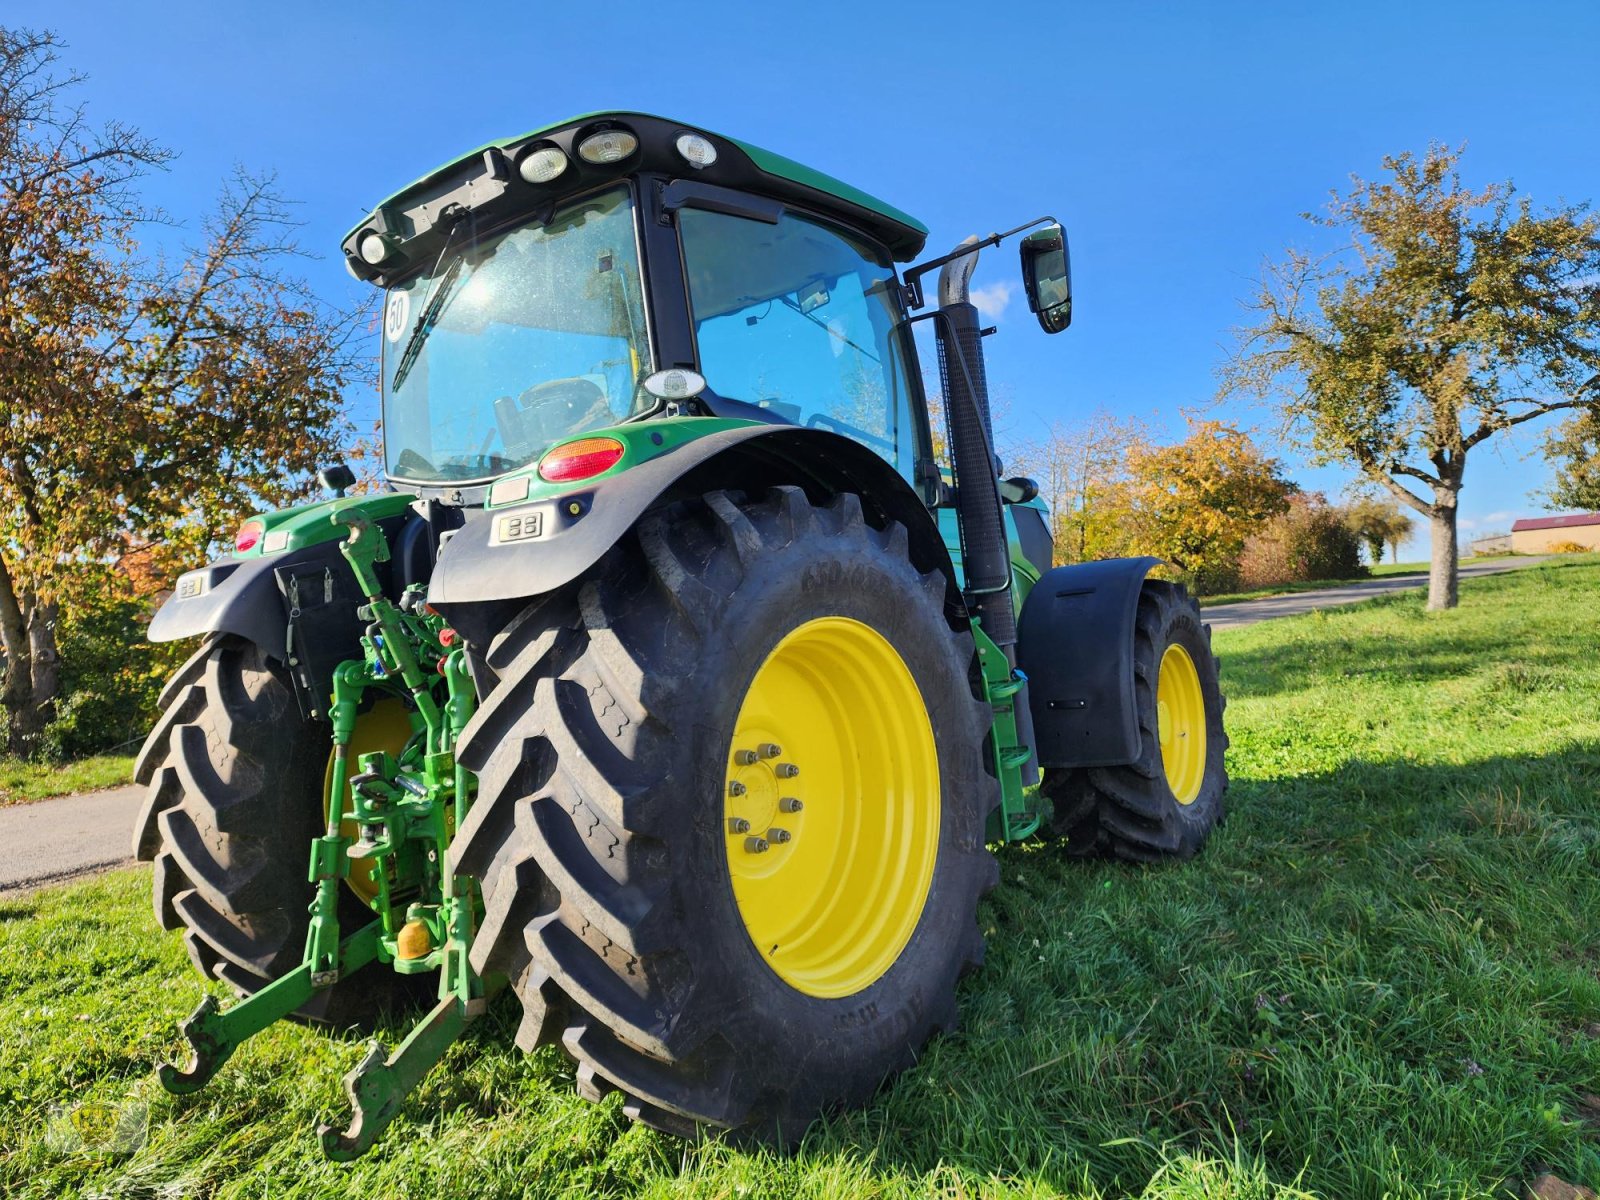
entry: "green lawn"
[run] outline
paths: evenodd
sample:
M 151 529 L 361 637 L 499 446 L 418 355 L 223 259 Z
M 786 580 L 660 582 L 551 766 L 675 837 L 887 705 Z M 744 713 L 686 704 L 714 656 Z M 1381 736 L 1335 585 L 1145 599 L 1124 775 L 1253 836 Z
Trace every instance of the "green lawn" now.
M 0 806 L 22 803 L 58 796 L 132 783 L 133 755 L 100 755 L 66 764 L 53 764 L 0 758 Z
M 1075 1196 L 1261 1197 L 1508 1196 L 1539 1170 L 1600 1186 L 1600 1151 L 1579 1099 L 1600 1087 L 1600 564 L 1547 566 L 1465 583 L 1459 611 L 1426 614 L 1420 592 L 1218 634 L 1233 739 L 1231 817 L 1198 861 L 1173 869 L 1071 864 L 1043 845 L 1004 850 L 1001 887 L 983 907 L 989 963 L 964 984 L 964 1030 L 935 1044 L 869 1108 L 816 1126 L 793 1158 L 680 1142 L 627 1126 L 614 1101 L 594 1108 L 573 1097 L 571 1066 L 550 1048 L 526 1061 L 509 1046 L 515 1016 L 502 1002 L 421 1086 L 373 1154 L 349 1168 L 321 1161 L 313 1127 L 342 1112 L 338 1076 L 361 1056 L 361 1038 L 279 1026 L 246 1047 L 206 1093 L 179 1101 L 159 1090 L 149 1064 L 176 1047 L 173 1026 L 199 996 L 178 938 L 153 927 L 142 869 L 0 906 L 0 1194 L 11 1196 L 546 1196 L 870 1197 Z M 45 1130 L 51 1106 L 89 1101 L 148 1104 L 149 1144 L 124 1158 L 56 1149 Z

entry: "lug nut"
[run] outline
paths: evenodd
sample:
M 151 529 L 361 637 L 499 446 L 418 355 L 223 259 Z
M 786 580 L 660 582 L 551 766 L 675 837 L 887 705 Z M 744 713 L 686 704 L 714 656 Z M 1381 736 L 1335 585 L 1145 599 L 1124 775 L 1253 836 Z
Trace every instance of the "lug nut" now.
M 767 839 L 757 836 L 746 837 L 744 845 L 746 852 L 753 853 L 764 853 L 770 848 Z
M 744 784 L 737 780 L 730 780 L 728 784 L 728 796 L 735 797 L 743 796 L 746 792 L 746 788 Z
M 781 747 L 777 744 L 768 742 L 759 745 L 757 751 L 760 757 L 768 759 L 778 757 L 782 752 Z
M 798 776 L 800 772 L 798 766 L 791 763 L 779 763 L 775 769 L 776 775 L 780 778 L 793 778 Z
M 740 817 L 735 817 L 728 820 L 728 824 L 729 832 L 736 835 L 749 833 L 751 827 L 750 823 L 747 819 Z
M 800 799 L 793 797 L 782 797 L 779 801 L 779 805 L 780 811 L 787 813 L 797 813 L 803 810 L 803 804 Z
M 758 760 L 758 756 L 756 752 L 748 749 L 735 750 L 733 757 L 736 764 L 742 766 L 747 766 L 755 764 Z
M 766 835 L 768 841 L 774 844 L 782 844 L 791 841 L 791 835 L 789 831 L 785 829 L 777 827 L 768 828 Z

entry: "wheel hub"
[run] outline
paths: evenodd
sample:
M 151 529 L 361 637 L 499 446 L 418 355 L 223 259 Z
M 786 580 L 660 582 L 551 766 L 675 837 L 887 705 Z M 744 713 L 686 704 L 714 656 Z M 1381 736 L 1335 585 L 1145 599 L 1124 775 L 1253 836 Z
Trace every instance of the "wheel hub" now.
M 727 755 L 723 810 L 725 846 L 734 897 L 747 931 L 769 966 L 792 988 L 819 997 L 844 997 L 865 988 L 887 971 L 911 937 L 926 901 L 938 845 L 940 806 L 938 757 L 926 708 L 911 672 L 893 646 L 872 628 L 845 617 L 824 617 L 802 624 L 780 641 L 755 674 L 741 708 Z
M 1207 738 L 1205 702 L 1197 669 L 1188 651 L 1179 643 L 1172 643 L 1164 650 L 1159 669 L 1157 695 L 1158 738 L 1165 777 L 1173 796 L 1180 804 L 1187 805 L 1196 801 L 1203 784 L 1206 764 Z

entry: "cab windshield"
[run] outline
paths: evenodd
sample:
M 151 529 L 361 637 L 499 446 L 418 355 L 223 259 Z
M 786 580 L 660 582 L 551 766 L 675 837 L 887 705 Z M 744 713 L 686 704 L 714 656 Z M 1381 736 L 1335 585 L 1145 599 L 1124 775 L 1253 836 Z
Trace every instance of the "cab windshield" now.
M 548 224 L 532 223 L 452 250 L 436 268 L 388 291 L 384 313 L 383 412 L 386 465 L 390 478 L 419 483 L 455 483 L 489 479 L 529 463 L 557 440 L 641 415 L 657 403 L 638 384 L 651 370 L 631 194 L 620 187 L 558 209 Z

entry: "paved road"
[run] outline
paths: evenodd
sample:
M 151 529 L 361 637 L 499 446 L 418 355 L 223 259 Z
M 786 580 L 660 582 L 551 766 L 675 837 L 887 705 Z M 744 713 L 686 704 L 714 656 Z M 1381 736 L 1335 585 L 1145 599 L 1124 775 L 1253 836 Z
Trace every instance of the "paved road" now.
M 1202 607 L 1202 617 L 1216 629 L 1232 628 L 1269 619 L 1354 603 L 1386 593 L 1427 586 L 1427 575 L 1379 577 L 1337 587 L 1250 601 Z M 1524 568 L 1544 562 L 1547 556 L 1529 556 L 1462 564 L 1458 574 L 1462 580 Z
M 131 862 L 132 827 L 144 795 L 144 788 L 133 785 L 0 808 L 0 897 Z

